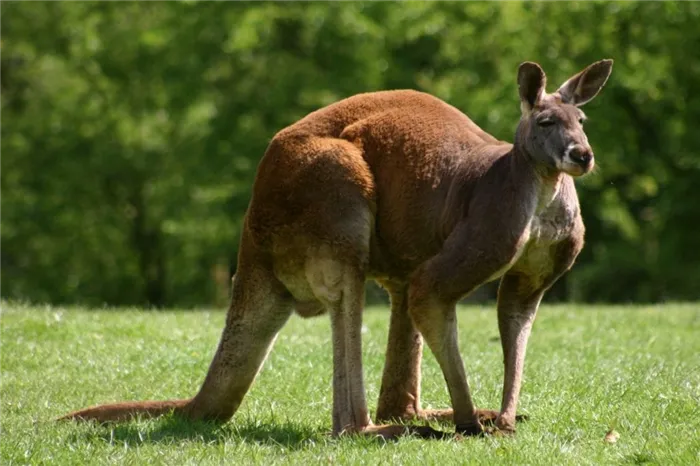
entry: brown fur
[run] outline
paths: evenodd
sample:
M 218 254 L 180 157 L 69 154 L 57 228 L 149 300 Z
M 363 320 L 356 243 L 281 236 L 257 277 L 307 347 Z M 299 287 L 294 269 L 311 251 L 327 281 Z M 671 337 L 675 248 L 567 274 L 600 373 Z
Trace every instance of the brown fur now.
M 545 291 L 571 266 L 583 245 L 584 230 L 572 176 L 584 174 L 593 167 L 592 153 L 580 122 L 583 114 L 576 108 L 594 97 L 608 78 L 613 62 L 606 60 L 591 65 L 552 94 L 545 93 L 546 76 L 538 65 L 524 62 L 517 73 L 523 113 L 513 145 L 494 139 L 455 108 L 428 94 L 405 90 L 361 94 L 318 110 L 275 135 L 259 166 L 243 230 L 232 300 L 219 346 L 202 387 L 194 398 L 180 401 L 123 403 L 81 410 L 63 417 L 105 421 L 127 419 L 137 414 L 158 415 L 171 409 L 190 418 L 226 421 L 234 414 L 261 366 L 277 334 L 294 310 L 305 317 L 330 312 L 333 343 L 333 433 L 358 432 L 392 436 L 405 432 L 403 426 L 373 426 L 367 409 L 363 379 L 360 336 L 365 279 L 376 278 L 390 293 L 392 306 L 388 348 L 377 415 L 379 419 L 422 417 L 453 418 L 459 433 L 482 434 L 484 421 L 491 420 L 503 431 L 513 431 L 527 340 L 540 301 Z M 499 278 L 498 315 L 505 365 L 503 400 L 500 412 L 475 409 L 457 343 L 456 302 L 484 283 Z M 446 380 L 453 410 L 428 413 L 420 408 L 420 360 L 423 337 L 437 359 Z

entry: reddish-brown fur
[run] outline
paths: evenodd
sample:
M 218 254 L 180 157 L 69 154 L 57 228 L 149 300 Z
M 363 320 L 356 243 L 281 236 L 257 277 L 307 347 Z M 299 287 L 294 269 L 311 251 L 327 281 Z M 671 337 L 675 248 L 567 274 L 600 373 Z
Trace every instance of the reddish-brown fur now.
M 122 403 L 85 409 L 63 417 L 104 421 L 127 419 L 137 414 L 156 416 L 171 410 L 191 418 L 228 420 L 235 412 L 254 379 L 281 327 L 295 309 L 303 317 L 330 312 L 333 344 L 333 433 L 361 432 L 393 437 L 405 431 L 402 426 L 375 426 L 370 422 L 363 381 L 360 335 L 364 280 L 372 277 L 390 292 L 392 306 L 388 345 L 377 418 L 437 417 L 453 419 L 460 433 L 483 433 L 483 421 L 492 420 L 501 431 L 513 431 L 527 340 L 542 294 L 572 265 L 583 244 L 584 231 L 572 178 L 592 169 L 593 155 L 581 125 L 580 107 L 596 95 L 611 73 L 612 61 L 606 60 L 592 64 L 552 94 L 545 93 L 545 74 L 537 64 L 524 63 L 517 74 L 523 113 L 513 145 L 494 139 L 455 108 L 430 95 L 413 91 L 389 91 L 357 95 L 319 110 L 276 134 L 260 164 L 243 230 L 231 304 L 219 346 L 199 393 L 192 400 Z M 475 409 L 457 344 L 455 302 L 485 282 L 500 278 L 498 317 L 505 362 L 503 402 L 500 412 Z M 424 338 L 442 368 L 454 409 L 427 413 L 420 408 L 420 357 Z

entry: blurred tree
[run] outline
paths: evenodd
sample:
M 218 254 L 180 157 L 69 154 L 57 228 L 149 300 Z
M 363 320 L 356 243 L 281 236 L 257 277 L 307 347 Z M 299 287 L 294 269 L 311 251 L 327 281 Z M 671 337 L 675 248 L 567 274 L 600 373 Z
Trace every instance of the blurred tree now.
M 2 289 L 4 297 L 56 303 L 192 306 L 224 300 L 230 269 L 234 270 L 239 231 L 258 161 L 275 132 L 315 109 L 356 93 L 391 88 L 418 88 L 446 99 L 499 138 L 511 140 L 519 114 L 515 76 L 517 65 L 524 60 L 538 60 L 549 73 L 550 89 L 592 61 L 605 57 L 616 59 L 613 75 L 601 98 L 587 106 L 589 134 L 598 157 L 599 172 L 579 182 L 589 242 L 573 271 L 557 285 L 550 298 L 598 301 L 643 301 L 697 299 L 700 258 L 696 229 L 700 208 L 696 187 L 700 179 L 700 135 L 691 125 L 700 115 L 700 61 L 697 56 L 699 3 L 406 3 L 30 2 L 3 3 L 1 72 L 2 110 Z

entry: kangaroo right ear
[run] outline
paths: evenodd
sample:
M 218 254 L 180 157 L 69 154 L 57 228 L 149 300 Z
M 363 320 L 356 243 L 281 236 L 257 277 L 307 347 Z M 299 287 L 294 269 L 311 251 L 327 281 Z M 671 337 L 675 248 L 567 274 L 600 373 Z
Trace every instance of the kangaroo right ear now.
M 545 91 L 546 80 L 546 76 L 543 70 L 537 63 L 531 62 L 524 62 L 519 66 L 518 73 L 518 84 L 521 103 L 521 109 L 524 114 L 529 113 L 541 98 Z
M 560 87 L 558 91 L 563 101 L 578 106 L 582 106 L 594 98 L 599 92 L 605 84 L 612 71 L 613 59 L 605 59 L 594 63 L 569 79 Z

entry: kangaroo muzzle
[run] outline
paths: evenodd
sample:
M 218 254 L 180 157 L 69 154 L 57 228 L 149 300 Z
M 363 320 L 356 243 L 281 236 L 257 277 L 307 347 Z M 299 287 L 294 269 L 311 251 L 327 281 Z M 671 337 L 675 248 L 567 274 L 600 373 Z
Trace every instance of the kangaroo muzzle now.
M 594 155 L 592 150 L 588 145 L 574 144 L 570 144 L 567 148 L 562 159 L 560 169 L 573 176 L 581 176 L 591 171 L 594 166 Z

